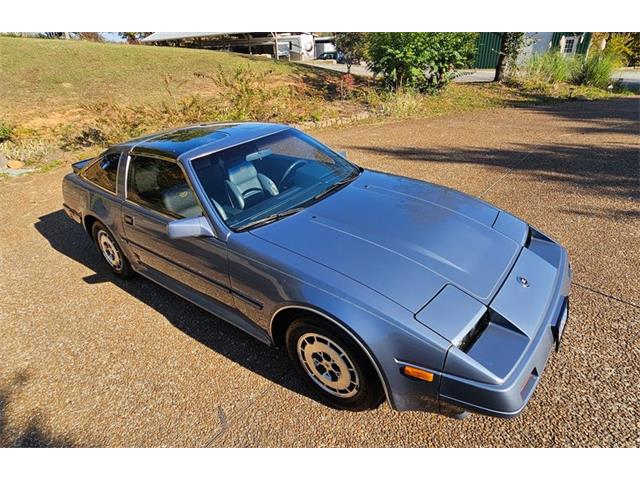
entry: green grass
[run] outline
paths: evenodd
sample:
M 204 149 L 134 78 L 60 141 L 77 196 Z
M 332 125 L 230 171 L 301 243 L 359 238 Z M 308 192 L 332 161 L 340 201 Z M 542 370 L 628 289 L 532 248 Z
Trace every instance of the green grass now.
M 307 80 L 320 82 L 337 77 L 331 73 L 317 72 L 296 64 L 272 61 L 264 58 L 203 50 L 118 44 L 103 44 L 91 42 L 0 37 L 0 112 L 7 120 L 22 124 L 31 122 L 36 118 L 44 116 L 55 122 L 57 118 L 74 117 L 81 105 L 99 102 L 132 105 L 161 101 L 167 94 L 166 78 L 175 95 L 179 97 L 195 94 L 213 94 L 211 83 L 201 76 L 222 70 L 229 71 L 248 65 L 257 73 L 270 72 L 279 77 L 280 81 L 301 84 L 306 76 L 313 77 Z
M 176 48 L 105 44 L 77 41 L 0 37 L 0 149 L 8 159 L 16 159 L 42 171 L 94 154 L 107 145 L 146 133 L 197 122 L 236 120 L 255 120 L 291 123 L 320 122 L 327 119 L 351 117 L 366 112 L 373 118 L 433 117 L 489 108 L 533 105 L 575 98 L 603 98 L 609 95 L 606 91 L 592 87 L 571 86 L 564 83 L 551 85 L 546 81 L 522 81 L 511 86 L 492 84 L 452 84 L 437 95 L 423 95 L 411 92 L 388 92 L 381 90 L 370 79 L 359 79 L 345 90 L 341 74 L 304 65 L 222 52 Z

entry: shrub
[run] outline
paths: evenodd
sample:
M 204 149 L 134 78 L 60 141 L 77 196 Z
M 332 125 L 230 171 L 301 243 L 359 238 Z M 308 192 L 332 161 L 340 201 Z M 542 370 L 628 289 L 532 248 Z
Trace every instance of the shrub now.
M 155 130 L 202 122 L 251 120 L 256 121 L 273 121 L 293 123 L 319 119 L 324 116 L 326 107 L 321 96 L 311 95 L 308 90 L 293 87 L 270 72 L 257 73 L 248 67 L 242 67 L 230 72 L 221 69 L 212 74 L 198 74 L 201 78 L 210 80 L 212 84 L 209 90 L 216 93 L 212 96 L 193 95 L 182 98 L 175 94 L 176 86 L 171 77 L 164 77 L 166 97 L 160 104 L 152 105 L 122 106 L 114 103 L 96 103 L 83 106 L 89 120 L 80 125 L 59 132 L 63 149 L 84 148 L 94 146 L 108 146 Z M 350 94 L 352 86 L 344 84 L 344 95 Z
M 566 56 L 557 51 L 547 52 L 541 55 L 533 55 L 520 70 L 520 76 L 529 81 L 552 84 L 565 83 L 601 88 L 607 88 L 612 82 L 611 77 L 617 65 L 617 55 L 604 51 L 596 51 L 587 56 Z
M 26 139 L 16 143 L 9 141 L 0 144 L 0 153 L 4 154 L 10 160 L 16 160 L 21 162 L 28 166 L 39 166 L 44 164 L 50 160 L 54 149 L 53 145 L 46 141 L 41 139 Z
M 592 37 L 592 51 L 599 48 L 602 42 L 605 41 L 605 52 L 613 54 L 620 63 L 619 66 L 638 66 L 640 63 L 640 32 L 595 32 Z
M 0 143 L 2 143 L 11 140 L 14 132 L 14 128 L 13 126 L 6 123 L 0 121 Z
M 414 91 L 405 89 L 392 92 L 371 90 L 366 94 L 365 101 L 373 112 L 377 115 L 399 117 L 409 117 L 419 115 L 422 110 L 422 96 Z
M 520 70 L 520 75 L 525 77 L 528 80 L 536 82 L 553 84 L 567 82 L 573 77 L 576 67 L 576 61 L 574 57 L 565 56 L 558 51 L 548 51 L 543 54 L 533 55 L 527 60 Z
M 368 57 L 370 61 L 370 68 L 374 73 L 383 75 L 386 85 L 397 90 L 407 87 L 421 92 L 442 88 L 454 77 L 455 70 L 464 66 L 475 49 L 474 34 L 464 33 L 411 32 L 384 32 L 368 34 Z
M 617 65 L 617 59 L 616 55 L 611 53 L 598 51 L 586 57 L 581 57 L 577 59 L 577 64 L 572 76 L 571 82 L 578 85 L 583 85 L 601 88 L 607 88 L 612 82 L 611 78 L 614 70 Z

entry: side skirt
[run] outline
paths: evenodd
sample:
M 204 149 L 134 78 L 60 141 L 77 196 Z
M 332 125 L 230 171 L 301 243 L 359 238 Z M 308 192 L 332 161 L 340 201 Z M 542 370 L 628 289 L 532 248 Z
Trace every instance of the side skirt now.
M 211 314 L 231 324 L 265 344 L 270 346 L 273 344 L 268 334 L 249 319 L 238 312 L 230 309 L 216 301 L 195 292 L 190 288 L 163 273 L 142 264 L 132 265 L 135 271 L 146 278 L 201 308 Z

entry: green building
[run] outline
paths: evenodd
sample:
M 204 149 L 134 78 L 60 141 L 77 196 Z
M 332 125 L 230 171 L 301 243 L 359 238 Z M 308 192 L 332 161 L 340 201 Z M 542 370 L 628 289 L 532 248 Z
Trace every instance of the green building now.
M 555 49 L 559 50 L 562 44 L 562 50 L 565 55 L 586 54 L 590 45 L 592 32 L 526 32 L 527 41 L 522 53 L 525 56 L 536 54 Z M 495 68 L 498 58 L 502 36 L 503 32 L 483 32 L 478 36 L 477 45 L 477 52 L 475 62 L 475 68 L 482 69 L 490 69 Z

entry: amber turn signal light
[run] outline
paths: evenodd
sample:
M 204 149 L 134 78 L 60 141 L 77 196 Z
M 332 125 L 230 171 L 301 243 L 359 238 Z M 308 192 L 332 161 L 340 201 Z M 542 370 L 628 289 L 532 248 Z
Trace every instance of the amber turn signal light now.
M 426 371 L 420 369 L 415 367 L 409 366 L 402 366 L 402 372 L 406 375 L 410 377 L 419 379 L 428 382 L 432 382 L 434 377 L 433 373 Z

